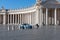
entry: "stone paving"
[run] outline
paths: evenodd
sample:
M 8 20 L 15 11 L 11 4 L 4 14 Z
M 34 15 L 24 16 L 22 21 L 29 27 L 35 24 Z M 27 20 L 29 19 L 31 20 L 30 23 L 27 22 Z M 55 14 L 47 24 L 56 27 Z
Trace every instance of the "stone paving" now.
M 18 30 L 14 29 L 16 30 L 11 30 L 11 28 L 8 32 L 7 27 L 8 26 L 3 27 L 5 26 L 0 25 L 0 40 L 60 40 L 60 26 L 41 26 L 40 28 L 36 29 L 37 28 L 29 29 L 22 29 Z

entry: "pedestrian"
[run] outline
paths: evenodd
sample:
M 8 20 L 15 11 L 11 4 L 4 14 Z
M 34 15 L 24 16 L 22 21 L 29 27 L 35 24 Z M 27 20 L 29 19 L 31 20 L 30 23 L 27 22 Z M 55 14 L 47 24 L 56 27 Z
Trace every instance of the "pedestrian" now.
M 39 26 L 40 25 L 36 24 L 38 30 L 39 27 Z

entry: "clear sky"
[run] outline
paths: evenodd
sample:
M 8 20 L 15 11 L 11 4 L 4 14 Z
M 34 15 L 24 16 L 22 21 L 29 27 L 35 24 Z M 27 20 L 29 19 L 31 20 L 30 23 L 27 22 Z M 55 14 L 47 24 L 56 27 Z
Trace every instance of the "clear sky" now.
M 19 8 L 23 8 L 31 6 L 35 4 L 36 0 L 0 0 L 0 9 L 3 5 L 6 9 L 12 9 Z
M 0 0 L 0 9 L 3 5 L 5 8 L 6 9 L 11 9 L 20 8 L 24 8 L 29 7 L 35 4 L 36 2 L 36 0 Z M 43 0 L 43 1 L 44 1 L 45 0 Z M 60 0 L 59 0 L 59 1 L 60 1 Z

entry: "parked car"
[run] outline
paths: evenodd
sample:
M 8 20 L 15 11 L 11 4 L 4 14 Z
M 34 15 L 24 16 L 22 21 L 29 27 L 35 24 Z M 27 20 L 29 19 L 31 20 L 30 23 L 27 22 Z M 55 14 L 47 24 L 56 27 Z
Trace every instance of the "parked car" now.
M 21 27 L 19 28 L 24 29 L 32 29 L 32 25 L 28 24 L 23 24 L 19 26 Z

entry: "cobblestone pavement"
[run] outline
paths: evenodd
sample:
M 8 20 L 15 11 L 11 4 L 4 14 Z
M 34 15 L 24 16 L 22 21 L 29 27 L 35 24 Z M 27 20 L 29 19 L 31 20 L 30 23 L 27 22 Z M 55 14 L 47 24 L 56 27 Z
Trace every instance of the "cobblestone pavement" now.
M 10 29 L 9 32 L 6 25 L 0 25 L 0 40 L 60 40 L 60 26 L 40 26 L 40 28 L 36 29 L 37 28 L 29 29 L 21 29 L 19 31 L 17 27 L 19 26 L 16 26 L 17 29 L 13 30 Z

